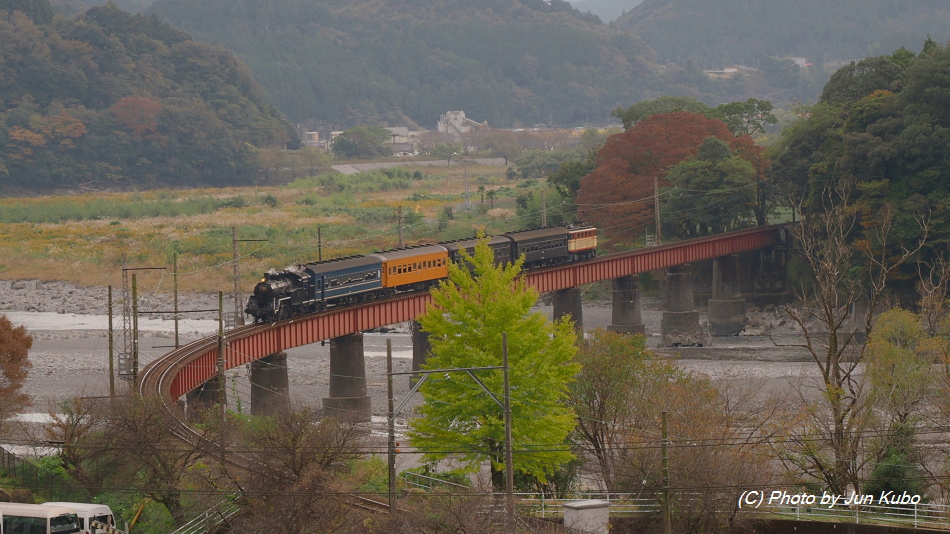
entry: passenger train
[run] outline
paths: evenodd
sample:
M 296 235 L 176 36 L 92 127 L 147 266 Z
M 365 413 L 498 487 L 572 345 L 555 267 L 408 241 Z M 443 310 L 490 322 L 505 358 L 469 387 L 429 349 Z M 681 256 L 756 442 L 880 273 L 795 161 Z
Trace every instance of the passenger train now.
M 324 310 L 330 307 L 364 302 L 405 292 L 429 289 L 448 276 L 448 262 L 463 264 L 462 250 L 472 254 L 479 238 L 398 249 L 289 267 L 281 271 L 271 270 L 256 285 L 245 310 L 257 323 L 270 322 Z M 524 269 L 531 269 L 590 259 L 596 255 L 597 241 L 596 228 L 584 225 L 551 227 L 509 233 L 486 238 L 498 264 L 509 263 L 525 255 Z

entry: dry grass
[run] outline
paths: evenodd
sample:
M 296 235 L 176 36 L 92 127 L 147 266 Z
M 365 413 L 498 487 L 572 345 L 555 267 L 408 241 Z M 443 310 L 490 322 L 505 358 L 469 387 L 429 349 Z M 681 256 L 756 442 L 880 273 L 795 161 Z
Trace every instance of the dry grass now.
M 184 201 L 197 198 L 232 199 L 240 196 L 248 201 L 243 207 L 222 207 L 213 212 L 182 216 L 162 216 L 135 218 L 105 217 L 101 219 L 50 223 L 0 223 L 0 278 L 58 280 L 96 286 L 121 284 L 123 254 L 129 266 L 166 266 L 169 270 L 138 275 L 143 287 L 170 286 L 173 254 L 178 253 L 180 289 L 187 291 L 227 291 L 231 286 L 231 226 L 238 227 L 238 239 L 268 239 L 268 243 L 248 242 L 240 244 L 242 284 L 249 287 L 262 271 L 317 258 L 316 228 L 321 227 L 324 238 L 324 258 L 363 253 L 396 246 L 395 211 L 400 206 L 434 220 L 447 204 L 458 203 L 429 199 L 407 201 L 411 195 L 460 195 L 463 191 L 463 169 L 453 168 L 423 168 L 424 173 L 440 173 L 413 184 L 410 189 L 357 195 L 349 207 L 377 213 L 392 208 L 392 221 L 378 215 L 367 220 L 328 209 L 341 206 L 302 205 L 297 203 L 309 195 L 321 196 L 320 188 L 254 187 L 76 195 L 68 198 L 69 203 L 80 204 L 98 201 L 131 205 L 161 201 Z M 478 203 L 478 184 L 492 190 L 505 183 L 504 168 L 471 166 L 468 170 L 468 185 L 471 198 Z M 31 210 L 43 210 L 63 203 L 63 197 L 0 198 L 0 206 L 26 206 Z M 415 240 L 433 239 L 435 233 L 424 228 Z M 276 199 L 276 207 L 260 202 L 266 195 Z

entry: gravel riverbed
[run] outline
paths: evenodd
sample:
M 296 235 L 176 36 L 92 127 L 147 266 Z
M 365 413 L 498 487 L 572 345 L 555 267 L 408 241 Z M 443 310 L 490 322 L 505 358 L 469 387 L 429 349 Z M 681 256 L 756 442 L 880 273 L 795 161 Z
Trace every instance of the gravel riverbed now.
M 109 393 L 107 289 L 99 287 L 82 287 L 65 282 L 17 281 L 0 281 L 0 314 L 6 314 L 14 323 L 26 325 L 35 338 L 30 357 L 32 364 L 25 390 L 34 400 L 33 411 L 44 412 L 52 404 L 77 395 L 103 396 Z M 662 354 L 678 359 L 684 368 L 719 378 L 733 377 L 759 381 L 767 389 L 787 389 L 790 384 L 812 375 L 812 366 L 801 349 L 779 346 L 797 343 L 798 335 L 774 309 L 750 312 L 750 322 L 742 336 L 714 338 L 711 346 L 699 348 L 656 349 Z M 404 325 L 396 325 L 394 332 L 366 334 L 364 340 L 368 388 L 375 416 L 383 416 L 386 408 L 385 339 L 393 341 L 395 372 L 411 370 L 411 340 Z M 296 402 L 317 407 L 328 393 L 329 377 L 329 345 L 315 344 L 287 351 L 291 398 Z M 141 319 L 140 361 L 143 366 L 172 348 L 174 323 L 167 315 L 146 315 Z M 229 403 L 246 411 L 250 401 L 249 369 L 239 367 L 228 372 Z M 190 315 L 180 326 L 183 342 L 213 334 L 216 328 L 216 311 Z M 643 298 L 642 313 L 648 336 L 648 346 L 657 348 L 662 313 L 660 301 Z M 611 306 L 606 302 L 584 304 L 584 325 L 587 330 L 606 327 L 611 321 Z M 217 295 L 189 294 L 180 296 L 179 309 L 217 309 Z M 140 296 L 139 305 L 142 310 L 166 310 L 172 307 L 171 295 L 144 295 Z M 408 376 L 396 378 L 397 398 L 404 398 L 410 388 Z M 117 305 L 114 319 L 117 330 L 121 328 L 121 312 Z M 128 389 L 128 382 L 116 378 L 119 393 Z M 539 309 L 550 315 L 552 308 L 543 304 Z M 122 339 L 117 334 L 116 351 L 121 351 Z M 769 329 L 773 337 L 762 335 Z

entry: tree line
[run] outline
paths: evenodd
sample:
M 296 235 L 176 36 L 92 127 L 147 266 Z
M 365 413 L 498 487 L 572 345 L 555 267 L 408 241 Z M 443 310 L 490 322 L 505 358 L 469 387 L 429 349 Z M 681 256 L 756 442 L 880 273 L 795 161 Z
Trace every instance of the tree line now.
M 53 16 L 46 0 L 0 2 L 0 57 L 4 71 L 0 101 L 0 183 L 7 189 L 102 189 L 115 187 L 173 185 L 227 185 L 251 183 L 260 178 L 256 147 L 283 146 L 296 142 L 294 130 L 265 99 L 246 66 L 226 51 L 196 41 L 152 17 L 128 14 L 112 5 L 94 8 L 71 20 Z

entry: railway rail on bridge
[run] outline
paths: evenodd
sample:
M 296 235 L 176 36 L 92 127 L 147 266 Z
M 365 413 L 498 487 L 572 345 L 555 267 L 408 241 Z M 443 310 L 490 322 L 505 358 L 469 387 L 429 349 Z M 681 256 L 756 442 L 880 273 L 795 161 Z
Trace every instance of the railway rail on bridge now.
M 788 232 L 785 224 L 755 228 L 601 256 L 591 260 L 528 271 L 525 275 L 528 283 L 542 293 L 553 292 L 555 316 L 571 314 L 578 329 L 582 331 L 581 295 L 579 286 L 603 280 L 614 280 L 613 330 L 631 333 L 643 333 L 640 317 L 637 274 L 667 268 L 667 305 L 662 324 L 664 344 L 687 345 L 708 342 L 708 334 L 699 328 L 699 313 L 693 304 L 688 264 L 713 259 L 713 288 L 709 308 L 711 329 L 717 328 L 715 307 L 726 328 L 734 328 L 745 320 L 745 302 L 739 294 L 741 276 L 736 254 L 770 247 L 783 248 Z M 277 374 L 276 378 L 260 377 L 271 386 L 259 388 L 260 399 L 256 399 L 252 389 L 252 411 L 256 400 L 263 406 L 274 393 L 286 395 L 286 349 L 331 340 L 331 376 L 345 377 L 335 384 L 331 378 L 330 399 L 324 399 L 324 408 L 345 410 L 368 417 L 371 413 L 366 389 L 362 350 L 362 332 L 387 325 L 409 321 L 422 314 L 430 300 L 429 292 L 419 292 L 325 311 L 268 324 L 249 325 L 227 331 L 223 361 L 224 370 L 248 364 L 262 361 L 267 363 L 265 373 Z M 218 338 L 211 335 L 162 356 L 142 370 L 138 386 L 142 395 L 161 395 L 171 410 L 182 395 L 197 391 L 219 373 Z M 419 364 L 426 341 L 423 335 L 414 332 L 414 367 Z M 206 394 L 213 394 L 217 388 L 207 388 Z

